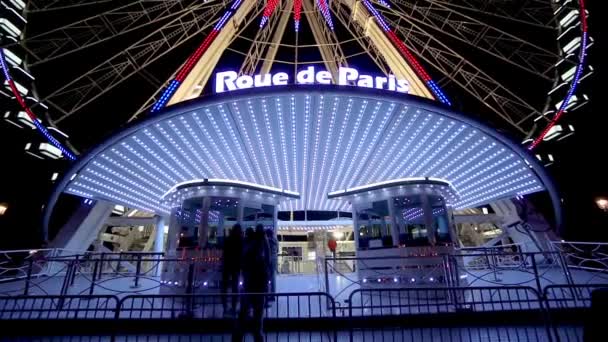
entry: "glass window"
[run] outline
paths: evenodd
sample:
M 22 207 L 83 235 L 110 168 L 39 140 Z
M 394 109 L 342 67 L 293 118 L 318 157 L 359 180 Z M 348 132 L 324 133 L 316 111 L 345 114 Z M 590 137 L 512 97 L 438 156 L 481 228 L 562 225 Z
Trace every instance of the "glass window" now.
M 427 228 L 425 224 L 424 211 L 422 203 L 422 199 L 420 195 L 411 195 L 407 196 L 395 197 L 393 200 L 395 211 L 395 221 L 398 226 L 400 244 L 407 246 L 420 246 L 429 244 Z
M 445 205 L 443 198 L 439 196 L 429 196 L 429 200 L 431 205 L 433 220 L 433 226 L 435 233 L 435 237 L 437 242 L 446 243 L 450 243 L 451 239 L 449 227 L 449 222 Z
M 374 248 L 391 247 L 393 244 L 389 217 L 388 202 L 385 200 L 373 202 L 371 208 L 364 209 L 357 212 L 358 218 L 358 229 L 356 230 L 359 235 L 359 248 L 363 249 L 370 248 Z

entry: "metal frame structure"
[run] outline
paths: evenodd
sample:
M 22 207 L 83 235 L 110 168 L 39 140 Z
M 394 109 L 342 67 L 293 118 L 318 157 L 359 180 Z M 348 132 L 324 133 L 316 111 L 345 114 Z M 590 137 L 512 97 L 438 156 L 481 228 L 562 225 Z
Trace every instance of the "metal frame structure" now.
M 80 8 L 101 8 L 99 13 L 38 34 L 26 35 L 19 43 L 28 53 L 29 67 L 43 67 L 47 63 L 99 45 L 109 44 L 117 37 L 145 31 L 149 34 L 107 60 L 54 90 L 43 92 L 42 100 L 51 104 L 56 109 L 49 114 L 52 123 L 58 125 L 71 116 L 85 111 L 88 105 L 137 73 L 154 86 L 159 86 L 158 78 L 146 71 L 147 67 L 192 38 L 209 33 L 209 27 L 220 19 L 222 7 L 236 6 L 234 15 L 192 67 L 188 76 L 166 103 L 172 104 L 201 95 L 207 84 L 211 73 L 226 51 L 238 52 L 244 58 L 239 72 L 244 74 L 265 73 L 278 64 L 292 64 L 295 71 L 304 63 L 299 58 L 298 50 L 317 46 L 322 63 L 334 75 L 338 66 L 348 66 L 353 58 L 366 55 L 375 63 L 381 72 L 409 78 L 414 95 L 443 100 L 435 91 L 436 85 L 425 84 L 428 77 L 415 58 L 419 58 L 442 77 L 442 84 L 452 83 L 480 102 L 506 122 L 524 139 L 532 137 L 544 123 L 550 123 L 551 118 L 545 115 L 549 104 L 547 99 L 530 102 L 519 90 L 506 85 L 487 71 L 488 65 L 481 65 L 465 57 L 450 41 L 458 41 L 494 60 L 489 65 L 509 65 L 538 80 L 547 82 L 547 91 L 555 84 L 555 66 L 560 61 L 574 65 L 575 61 L 522 35 L 490 21 L 495 20 L 545 31 L 550 38 L 559 22 L 556 18 L 560 5 L 575 8 L 574 4 L 550 3 L 544 0 L 526 0 L 515 6 L 509 3 L 483 0 L 435 1 L 356 1 L 294 0 L 276 1 L 276 9 L 274 2 L 212 0 L 204 2 L 168 0 L 140 0 L 127 4 L 112 4 L 105 0 L 78 0 L 45 2 L 30 0 L 25 13 L 32 16 L 42 15 Z M 289 18 L 298 10 L 306 19 L 315 44 L 302 44 L 296 28 L 295 43 L 286 42 Z M 159 91 L 131 117 L 140 116 L 156 100 L 162 99 Z M 268 23 L 255 30 L 253 21 L 266 9 Z M 293 48 L 296 52 L 290 61 L 278 56 L 279 50 L 285 47 Z M 398 34 L 399 42 L 394 41 L 383 25 L 389 25 Z M 342 27 L 334 29 L 331 17 L 335 17 Z M 345 50 L 348 44 L 359 46 L 359 51 Z

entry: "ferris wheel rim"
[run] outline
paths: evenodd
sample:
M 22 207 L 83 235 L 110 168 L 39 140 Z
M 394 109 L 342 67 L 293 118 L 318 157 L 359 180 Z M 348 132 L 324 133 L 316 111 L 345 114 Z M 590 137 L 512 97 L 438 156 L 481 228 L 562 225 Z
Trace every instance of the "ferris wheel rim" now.
M 361 52 L 359 53 L 354 53 L 348 56 L 348 58 L 350 58 L 354 56 L 358 56 L 363 54 L 366 52 Z M 287 61 L 275 60 L 276 63 L 281 63 L 288 64 Z M 549 102 L 547 102 L 542 109 L 536 111 L 540 111 L 544 112 L 544 108 L 545 110 Z M 218 1 L 211 1 L 209 2 L 205 4 L 216 4 L 217 6 Z M 306 11 L 304 8 L 301 12 L 305 14 L 310 12 L 312 11 Z M 584 2 L 582 0 L 578 2 L 581 3 L 584 7 Z M 555 74 L 554 81 L 556 81 L 558 76 L 556 75 Z M 280 8 L 278 8 L 278 11 L 284 11 Z M 530 135 L 534 133 L 534 131 L 530 131 Z M 319 63 L 320 61 L 321 60 L 314 62 L 315 63 Z M 551 121 L 548 119 L 543 119 L 546 121 Z M 295 62 L 295 65 L 298 65 L 298 62 Z M 350 40 L 354 40 L 357 38 L 353 38 Z M 54 122 L 56 120 L 53 120 L 53 124 Z M 304 47 L 306 46 L 301 46 Z

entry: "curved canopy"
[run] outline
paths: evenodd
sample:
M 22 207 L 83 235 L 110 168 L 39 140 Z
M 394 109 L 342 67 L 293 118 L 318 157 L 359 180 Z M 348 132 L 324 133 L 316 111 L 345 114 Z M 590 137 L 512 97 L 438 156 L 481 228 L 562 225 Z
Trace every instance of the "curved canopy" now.
M 120 132 L 101 144 L 78 162 L 60 186 L 60 191 L 94 199 L 99 199 L 158 213 L 167 213 L 171 210 L 161 200 L 162 195 L 178 184 L 192 180 L 210 178 L 244 181 L 301 193 L 301 199 L 284 203 L 279 210 L 348 210 L 348 203 L 327 199 L 328 192 L 396 179 L 415 177 L 432 177 L 449 181 L 458 193 L 458 202 L 450 204 L 457 209 L 478 206 L 502 198 L 528 194 L 545 189 L 543 170 L 526 152 L 491 129 L 435 103 L 410 96 L 372 89 L 344 88 L 329 86 L 304 87 L 299 86 L 250 89 L 197 99 L 169 107 L 163 112 Z

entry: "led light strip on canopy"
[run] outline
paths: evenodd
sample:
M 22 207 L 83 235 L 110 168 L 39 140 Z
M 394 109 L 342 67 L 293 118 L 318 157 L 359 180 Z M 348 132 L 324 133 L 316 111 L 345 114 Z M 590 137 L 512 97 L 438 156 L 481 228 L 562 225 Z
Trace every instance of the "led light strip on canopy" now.
M 196 197 L 207 196 L 219 196 L 220 193 L 226 197 L 237 197 L 241 198 L 250 197 L 251 200 L 266 198 L 274 203 L 279 200 L 292 199 L 299 199 L 300 195 L 296 192 L 238 180 L 218 179 L 199 179 L 180 183 L 174 186 L 161 197 L 161 202 L 167 203 L 173 206 L 179 206 L 183 200 Z M 236 196 L 238 192 L 241 196 Z
M 355 189 L 359 186 L 407 178 L 438 179 L 449 183 L 459 193 L 447 204 L 457 209 L 474 207 L 504 198 L 511 198 L 552 188 L 542 168 L 528 152 L 485 126 L 432 101 L 386 91 L 348 87 L 300 85 L 241 90 L 180 103 L 117 134 L 101 144 L 76 164 L 59 186 L 58 191 L 160 213 L 169 213 L 170 207 L 161 201 L 164 195 L 183 184 L 203 179 L 251 183 L 301 194 L 301 198 L 280 204 L 279 210 L 350 210 L 348 203 L 327 199 L 327 193 L 336 189 Z
M 390 197 L 406 196 L 425 193 L 440 195 L 446 202 L 449 205 L 459 202 L 460 198 L 457 191 L 450 182 L 440 179 L 416 177 L 383 181 L 371 184 L 331 192 L 327 194 L 327 199 L 336 199 L 347 200 L 352 203 L 355 202 L 368 202 L 374 198 L 383 199 Z

